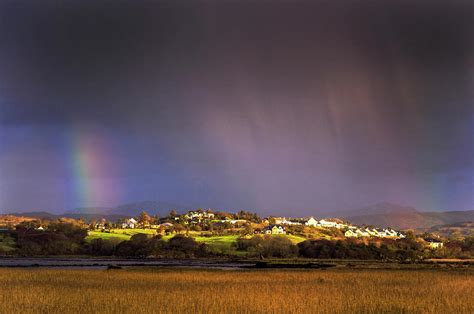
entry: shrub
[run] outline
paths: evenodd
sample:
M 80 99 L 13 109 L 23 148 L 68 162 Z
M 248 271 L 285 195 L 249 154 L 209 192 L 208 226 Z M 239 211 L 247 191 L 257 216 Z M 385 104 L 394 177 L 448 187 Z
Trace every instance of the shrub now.
M 261 236 L 257 235 L 249 239 L 243 238 L 239 238 L 236 243 L 236 248 L 239 250 L 244 250 L 250 253 L 250 255 L 258 255 L 264 257 L 279 257 L 283 258 L 296 256 L 298 252 L 298 248 L 287 238 L 283 236 L 273 236 L 269 235 Z

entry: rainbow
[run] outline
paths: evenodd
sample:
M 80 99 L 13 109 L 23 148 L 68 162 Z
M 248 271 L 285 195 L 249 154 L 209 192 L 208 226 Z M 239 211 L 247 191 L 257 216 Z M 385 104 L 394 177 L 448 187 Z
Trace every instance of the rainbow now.
M 95 128 L 85 129 L 75 130 L 70 137 L 69 158 L 67 158 L 69 165 L 71 181 L 71 190 L 74 203 L 82 207 L 99 206 L 104 206 L 108 204 L 114 204 L 121 192 L 117 178 L 117 166 L 114 147 L 112 138 L 103 130 Z

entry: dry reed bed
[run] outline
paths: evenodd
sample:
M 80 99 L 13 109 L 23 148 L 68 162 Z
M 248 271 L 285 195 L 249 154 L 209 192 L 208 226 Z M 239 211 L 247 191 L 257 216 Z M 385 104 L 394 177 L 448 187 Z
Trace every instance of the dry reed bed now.
M 237 313 L 332 313 L 336 312 L 393 313 L 474 313 L 474 276 L 472 272 L 448 271 L 356 270 L 335 270 L 317 271 L 287 270 L 226 271 L 208 270 L 112 270 L 0 269 L 0 312 L 45 313 Z

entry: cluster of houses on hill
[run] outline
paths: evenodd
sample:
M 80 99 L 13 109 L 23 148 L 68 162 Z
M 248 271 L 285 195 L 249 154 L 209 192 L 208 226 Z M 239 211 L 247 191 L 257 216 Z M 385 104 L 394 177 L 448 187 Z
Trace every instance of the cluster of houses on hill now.
M 123 221 L 122 226 L 123 229 L 129 228 L 132 229 L 136 228 L 138 225 L 138 221 L 136 220 L 132 217 L 133 218 L 125 219 L 127 220 Z
M 296 222 L 288 223 L 283 222 L 276 220 L 281 224 L 270 224 L 264 228 L 263 233 L 268 234 L 286 234 L 286 229 L 284 225 L 302 225 L 311 226 L 319 228 L 328 228 L 347 229 L 344 234 L 346 238 L 355 238 L 372 237 L 385 238 L 400 239 L 406 236 L 401 233 L 389 228 L 381 230 L 374 228 L 360 228 L 356 226 L 330 221 L 325 220 L 317 221 L 311 217 L 304 222 L 294 223 Z
M 345 237 L 371 237 L 388 238 L 392 238 L 396 239 L 405 238 L 405 235 L 396 231 L 392 229 L 386 229 L 380 230 L 376 228 L 360 228 L 352 226 L 344 233 Z
M 398 239 L 406 236 L 392 229 L 388 228 L 382 230 L 375 228 L 361 228 L 344 222 L 338 219 L 325 219 L 317 220 L 313 217 L 303 218 L 270 217 L 262 220 L 262 222 L 265 226 L 263 230 L 263 234 L 286 234 L 288 226 L 305 226 L 319 228 L 334 228 L 343 230 L 345 237 L 352 238 L 374 237 L 385 238 L 391 238 Z M 183 215 L 174 217 L 174 220 L 187 225 L 190 224 L 205 222 L 214 222 L 229 223 L 233 225 L 239 223 L 244 224 L 249 222 L 244 219 L 234 219 L 226 217 L 226 219 L 220 219 L 215 213 L 210 210 L 198 210 L 196 211 L 189 211 Z M 122 224 L 122 228 L 137 228 L 139 224 L 135 218 L 126 219 Z M 157 225 L 152 227 L 158 228 L 162 225 Z M 167 224 L 173 225 L 168 222 Z
M 196 220 L 194 221 L 212 220 L 215 218 L 215 214 L 209 210 L 205 211 L 190 211 L 182 216 L 187 220 L 192 220 L 190 221 Z
M 238 223 L 247 223 L 248 221 L 244 219 L 233 219 L 229 217 L 226 217 L 226 219 L 215 219 L 217 218 L 215 214 L 210 210 L 206 210 L 202 211 L 203 210 L 199 211 L 190 211 L 182 216 L 180 217 L 184 220 L 184 224 L 189 224 L 203 222 L 211 221 L 214 222 L 229 223 L 233 225 L 237 224 Z M 177 217 L 176 216 L 176 220 L 180 219 Z
M 286 230 L 283 226 L 279 225 L 268 225 L 270 226 L 266 226 L 263 231 L 264 234 L 286 234 Z
M 304 218 L 295 218 L 275 217 L 264 220 L 269 222 L 273 220 L 275 224 L 280 225 L 300 225 L 316 227 L 328 228 L 332 228 L 343 229 L 348 227 L 349 225 L 342 222 L 337 219 L 330 219 L 332 220 L 323 219 L 318 221 L 314 217 Z

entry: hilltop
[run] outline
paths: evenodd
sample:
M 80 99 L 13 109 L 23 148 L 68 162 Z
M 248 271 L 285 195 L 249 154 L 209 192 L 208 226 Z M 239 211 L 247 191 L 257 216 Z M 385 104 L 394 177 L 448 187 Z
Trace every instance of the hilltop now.
M 181 205 L 169 202 L 157 201 L 143 201 L 141 202 L 130 203 L 110 208 L 98 208 L 94 207 L 88 208 L 80 208 L 71 210 L 65 213 L 71 215 L 100 215 L 109 217 L 114 216 L 129 217 L 138 215 L 141 211 L 145 211 L 152 215 L 158 215 L 162 216 L 168 214 L 171 210 L 182 211 L 186 208 Z
M 365 225 L 383 227 L 390 227 L 398 229 L 417 229 L 426 231 L 433 227 L 460 223 L 474 221 L 474 211 L 446 211 L 442 212 L 426 211 L 420 211 L 412 207 L 399 205 L 391 203 L 380 203 L 352 210 L 332 212 L 326 212 L 316 213 L 314 217 L 325 218 L 329 217 L 342 219 L 358 225 Z M 153 216 L 165 216 L 172 210 L 183 213 L 187 207 L 169 202 L 155 201 L 144 201 L 121 205 L 116 207 L 99 207 L 79 208 L 68 211 L 62 214 L 52 214 L 48 212 L 38 212 L 12 213 L 12 215 L 23 216 L 45 219 L 51 219 L 64 217 L 69 218 L 83 218 L 87 220 L 104 218 L 110 221 L 116 221 L 123 218 L 134 217 L 138 215 L 142 210 Z
M 467 222 L 452 224 L 442 225 L 433 227 L 428 230 L 429 233 L 435 234 L 447 237 L 455 236 L 464 237 L 470 236 L 474 236 L 474 221 L 469 221 L 471 222 Z
M 389 203 L 379 203 L 373 205 L 350 211 L 339 212 L 332 214 L 338 216 L 353 223 L 363 225 L 371 225 L 383 227 L 391 227 L 399 229 L 428 229 L 435 226 L 458 223 L 469 221 L 474 221 L 474 211 L 457 211 L 435 212 L 422 212 L 412 207 L 405 206 Z

